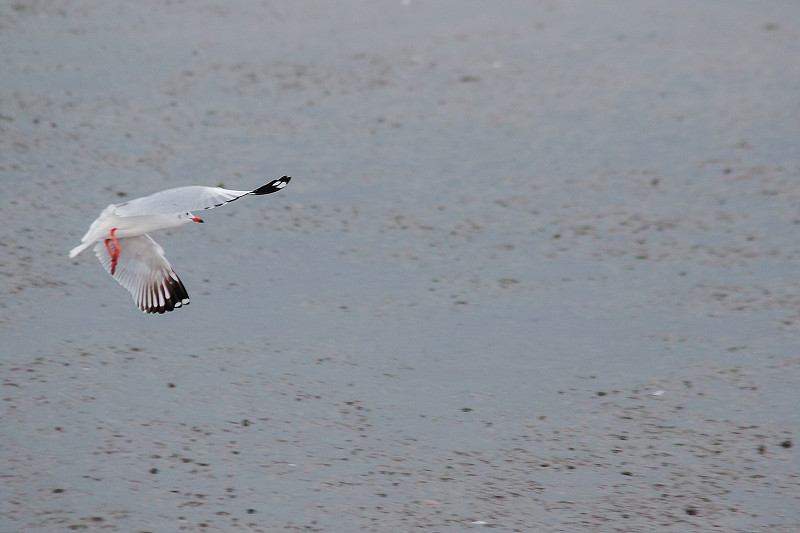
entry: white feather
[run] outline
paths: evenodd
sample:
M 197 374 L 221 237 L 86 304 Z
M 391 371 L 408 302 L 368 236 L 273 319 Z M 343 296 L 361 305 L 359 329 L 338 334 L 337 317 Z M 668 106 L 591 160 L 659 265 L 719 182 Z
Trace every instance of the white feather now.
M 130 292 L 137 306 L 146 313 L 163 313 L 190 303 L 188 293 L 166 257 L 163 248 L 147 234 L 141 236 L 118 239 L 120 251 L 113 277 L 126 289 Z M 107 272 L 111 273 L 112 259 L 104 242 L 98 242 L 94 248 L 94 252 Z
M 161 191 L 149 196 L 118 204 L 115 210 L 115 214 L 122 217 L 161 214 L 175 214 L 198 210 L 203 210 L 221 206 L 251 193 L 250 191 L 229 190 L 217 187 L 191 186 L 185 186 Z

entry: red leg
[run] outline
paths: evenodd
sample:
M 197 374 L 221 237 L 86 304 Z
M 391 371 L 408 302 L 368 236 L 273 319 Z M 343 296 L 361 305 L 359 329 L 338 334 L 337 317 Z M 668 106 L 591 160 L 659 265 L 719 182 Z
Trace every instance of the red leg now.
M 117 228 L 113 228 L 110 233 L 112 238 L 105 240 L 105 245 L 110 256 L 112 261 L 111 264 L 111 275 L 113 276 L 115 272 L 118 258 L 120 252 L 118 240 L 115 235 Z M 112 250 L 109 244 L 110 241 L 113 241 L 114 248 L 112 252 Z

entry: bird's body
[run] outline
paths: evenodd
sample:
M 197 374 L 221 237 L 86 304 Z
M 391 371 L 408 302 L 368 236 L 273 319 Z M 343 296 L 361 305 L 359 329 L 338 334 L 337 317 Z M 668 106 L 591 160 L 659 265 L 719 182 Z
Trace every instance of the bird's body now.
M 73 258 L 94 244 L 94 252 L 108 272 L 124 287 L 129 290 L 140 309 L 147 313 L 164 313 L 189 303 L 188 293 L 167 259 L 162 248 L 147 234 L 154 231 L 178 227 L 189 222 L 204 222 L 199 218 L 193 215 L 190 210 L 203 210 L 221 206 L 247 195 L 261 195 L 275 192 L 286 186 L 291 178 L 284 176 L 252 191 L 229 190 L 216 187 L 188 186 L 165 190 L 152 195 L 117 204 L 111 204 L 104 209 L 83 237 L 80 244 L 69 252 L 69 257 Z
M 81 240 L 81 244 L 69 251 L 69 257 L 73 258 L 97 241 L 111 238 L 110 231 L 116 229 L 115 236 L 119 239 L 134 237 L 156 231 L 180 226 L 191 221 L 191 217 L 180 214 L 143 215 L 131 216 L 120 216 L 115 213 L 121 204 L 111 204 L 102 211 L 100 215 L 91 225 L 88 231 Z

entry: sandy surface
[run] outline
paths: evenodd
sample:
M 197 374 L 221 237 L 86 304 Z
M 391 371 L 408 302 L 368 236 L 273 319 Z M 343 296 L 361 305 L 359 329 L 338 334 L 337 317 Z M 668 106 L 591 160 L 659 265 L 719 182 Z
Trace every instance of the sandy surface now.
M 0 4 L 0 190 L 3 200 L 0 234 L 0 531 L 468 531 L 796 531 L 800 526 L 800 414 L 800 289 L 800 4 L 796 2 L 511 2 L 433 1 L 359 2 L 16 2 Z M 90 254 L 65 257 L 104 205 L 186 183 L 254 188 L 285 173 L 295 177 L 287 190 L 205 213 L 206 223 L 156 235 L 193 298 L 190 306 L 165 316 L 144 316 Z

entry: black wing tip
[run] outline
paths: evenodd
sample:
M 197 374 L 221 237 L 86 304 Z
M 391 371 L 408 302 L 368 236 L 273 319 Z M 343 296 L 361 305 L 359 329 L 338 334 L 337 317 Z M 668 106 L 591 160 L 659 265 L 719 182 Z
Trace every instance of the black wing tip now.
M 257 195 L 263 195 L 273 193 L 282 189 L 288 184 L 291 179 L 291 176 L 284 176 L 280 178 L 272 181 L 250 192 L 250 194 Z
M 145 307 L 142 311 L 146 314 L 163 314 L 167 312 L 171 312 L 185 306 L 191 304 L 188 298 L 181 301 L 169 301 L 166 305 L 162 306 L 155 306 Z
M 190 304 L 189 296 L 183 284 L 177 276 L 173 276 L 166 278 L 164 285 L 154 288 L 153 292 L 160 292 L 163 299 L 163 304 L 157 305 L 154 303 L 144 304 L 140 309 L 147 314 L 163 314 Z

